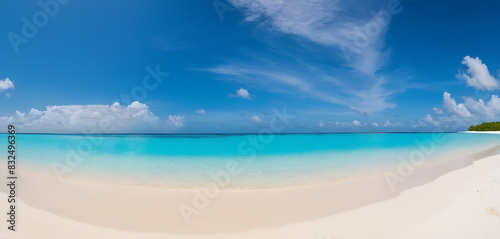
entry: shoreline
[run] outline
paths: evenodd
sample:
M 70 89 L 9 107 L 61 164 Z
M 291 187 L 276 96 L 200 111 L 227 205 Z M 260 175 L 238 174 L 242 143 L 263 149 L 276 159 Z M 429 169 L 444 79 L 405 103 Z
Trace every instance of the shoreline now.
M 243 185 L 239 186 L 231 185 L 223 188 L 222 190 L 239 192 L 244 191 L 268 191 L 329 186 L 327 185 L 346 183 L 354 181 L 365 180 L 377 177 L 386 172 L 397 171 L 400 162 L 393 162 L 391 163 L 386 162 L 371 168 L 377 168 L 376 171 L 357 173 L 356 175 L 352 175 L 354 171 L 347 171 L 351 176 L 344 176 L 332 178 L 325 178 L 321 175 L 321 179 L 315 179 L 314 182 L 281 186 L 279 185 L 267 185 L 264 187 Z M 438 156 L 424 157 L 422 165 L 414 165 L 415 168 L 441 167 L 444 165 L 453 165 L 454 169 L 441 169 L 441 173 L 457 169 L 456 165 L 460 162 L 472 162 L 481 158 L 493 155 L 500 151 L 500 145 L 492 147 L 477 150 L 474 146 L 462 152 Z M 157 189 L 172 190 L 190 190 L 194 188 L 200 188 L 207 187 L 208 183 L 202 184 L 195 183 L 183 186 L 175 186 L 165 185 L 160 183 L 156 184 L 128 184 L 134 180 L 128 179 L 122 182 L 116 182 L 119 180 L 110 180 L 110 178 L 122 178 L 127 176 L 121 173 L 111 172 L 104 172 L 109 175 L 96 179 L 89 176 L 67 177 L 63 177 L 63 181 L 114 186 L 120 186 Z M 40 169 L 39 166 L 23 165 L 23 167 L 17 170 L 28 174 L 49 177 L 56 177 L 54 171 L 50 172 L 45 169 Z M 207 182 L 213 183 L 213 179 L 209 177 L 207 172 Z M 5 165 L 0 165 L 0 170 L 6 170 Z M 238 162 L 238 159 L 232 160 L 228 160 L 228 162 Z M 237 178 L 242 175 L 230 176 L 232 178 Z M 168 180 L 168 178 L 162 178 L 159 180 Z M 407 154 L 411 154 L 408 150 Z M 224 171 L 224 168 L 219 171 Z
M 149 238 L 153 239 L 168 238 L 184 238 L 188 239 L 215 238 L 227 239 L 232 238 L 309 238 L 313 239 L 322 238 L 434 238 L 497 238 L 500 234 L 500 199 L 500 155 L 495 155 L 474 162 L 469 166 L 444 174 L 431 182 L 402 192 L 399 196 L 312 220 L 307 220 L 269 228 L 250 228 L 237 232 L 223 232 L 215 234 L 197 234 L 191 233 L 183 235 L 169 233 L 135 232 L 107 228 L 103 225 L 94 225 L 80 222 L 57 215 L 46 209 L 40 209 L 24 201 L 22 197 L 20 203 L 19 231 L 15 232 L 17 238 L 73 238 L 77 239 L 90 238 Z M 137 221 L 145 220 L 152 221 L 161 219 L 137 215 Z M 21 182 L 22 188 L 21 195 L 27 192 L 25 174 Z M 61 199 L 55 195 L 51 196 L 58 201 L 52 204 L 61 203 Z M 87 208 L 72 208 L 76 211 L 82 211 Z M 209 213 L 209 207 L 202 214 Z M 327 205 L 316 205 L 316 207 L 324 207 Z M 118 216 L 112 220 L 121 220 Z M 159 208 L 160 204 L 151 206 Z M 6 196 L 3 191 L 1 197 Z M 202 221 L 208 221 L 209 217 Z
M 462 131 L 457 133 L 473 133 L 488 134 L 500 134 L 500 131 Z
M 360 180 L 322 185 L 268 190 L 221 190 L 212 198 L 205 196 L 208 200 L 207 206 L 200 209 L 195 209 L 193 201 L 197 194 L 193 190 L 181 189 L 166 189 L 83 182 L 68 180 L 60 182 L 54 177 L 32 173 L 20 170 L 20 200 L 27 206 L 50 214 L 60 219 L 70 220 L 89 225 L 130 233 L 151 233 L 183 236 L 192 235 L 202 235 L 237 234 L 252 230 L 270 230 L 291 225 L 320 220 L 388 201 L 395 200 L 408 191 L 431 184 L 436 180 L 456 171 L 468 169 L 478 160 L 489 157 L 490 152 L 483 152 L 475 157 L 458 159 L 435 165 L 428 165 L 415 169 L 414 173 L 406 178 L 404 183 L 398 185 L 393 192 L 382 175 L 373 175 Z M 178 207 L 183 204 L 194 209 L 199 213 L 189 216 L 189 225 L 181 214 Z M 491 156 L 498 161 L 500 156 Z M 2 189 L 2 196 L 5 196 L 5 189 Z M 496 146 L 491 152 L 498 150 Z

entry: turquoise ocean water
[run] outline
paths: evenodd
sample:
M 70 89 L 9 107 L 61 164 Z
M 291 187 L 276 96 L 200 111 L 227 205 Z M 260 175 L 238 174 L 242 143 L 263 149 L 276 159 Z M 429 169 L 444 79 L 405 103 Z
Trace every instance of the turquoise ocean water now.
M 17 163 L 19 168 L 33 170 L 67 179 L 124 184 L 182 188 L 200 187 L 214 180 L 214 176 L 228 171 L 228 166 L 239 171 L 230 176 L 230 182 L 227 188 L 246 188 L 279 187 L 314 184 L 351 178 L 384 171 L 411 157 L 419 157 L 424 156 L 423 161 L 430 163 L 442 160 L 452 160 L 457 156 L 470 155 L 500 145 L 500 135 L 488 134 L 444 133 L 354 133 L 352 134 L 334 134 L 218 135 L 70 135 L 18 134 L 16 142 Z M 4 149 L 3 153 L 7 159 L 7 140 L 2 140 L 0 147 Z M 6 133 L 0 136 L 7 138 Z

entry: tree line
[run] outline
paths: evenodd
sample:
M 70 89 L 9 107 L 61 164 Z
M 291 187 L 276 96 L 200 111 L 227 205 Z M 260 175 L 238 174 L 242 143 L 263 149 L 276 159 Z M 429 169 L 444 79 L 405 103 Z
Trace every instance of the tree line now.
M 498 122 L 484 122 L 478 125 L 473 125 L 468 128 L 469 131 L 500 131 L 500 121 L 496 121 Z

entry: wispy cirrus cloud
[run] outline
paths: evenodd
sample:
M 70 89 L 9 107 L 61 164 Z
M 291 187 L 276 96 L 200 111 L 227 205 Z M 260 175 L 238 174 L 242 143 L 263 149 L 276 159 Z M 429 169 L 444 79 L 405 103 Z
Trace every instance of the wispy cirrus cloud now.
M 249 85 L 256 89 L 291 94 L 343 106 L 349 111 L 369 115 L 397 106 L 389 100 L 396 94 L 404 91 L 411 86 L 392 82 L 388 85 L 390 77 L 378 74 L 379 69 L 388 60 L 389 50 L 384 47 L 385 33 L 394 14 L 398 14 L 402 9 L 398 1 L 381 1 L 363 0 L 355 2 L 347 1 L 314 0 L 310 1 L 290 0 L 284 1 L 262 0 L 228 0 L 232 5 L 243 14 L 246 22 L 254 23 L 257 28 L 270 30 L 278 35 L 283 35 L 304 48 L 296 51 L 291 48 L 284 48 L 280 45 L 281 41 L 268 41 L 272 55 L 267 52 L 252 52 L 249 59 L 227 60 L 230 62 L 202 69 L 219 75 L 218 79 L 223 79 Z M 403 82 L 399 77 L 398 82 Z
M 369 115 L 389 108 L 393 108 L 397 105 L 388 102 L 388 99 L 397 93 L 404 91 L 403 87 L 396 90 L 387 90 L 384 86 L 387 82 L 384 77 L 368 80 L 351 78 L 352 85 L 344 81 L 331 76 L 330 73 L 320 68 L 313 68 L 303 65 L 283 66 L 272 63 L 266 64 L 262 66 L 238 63 L 233 64 L 223 65 L 202 69 L 201 70 L 213 73 L 218 74 L 220 79 L 246 84 L 262 90 L 291 94 L 302 97 L 307 97 L 325 102 L 344 106 L 349 110 L 365 115 Z M 261 62 L 266 62 L 266 60 L 258 60 Z
M 207 112 L 203 109 L 198 109 L 200 110 L 196 110 L 194 111 L 198 114 L 204 114 Z
M 278 1 L 272 0 L 228 0 L 231 4 L 244 13 L 246 22 L 259 22 L 261 26 L 275 31 L 298 36 L 320 45 L 333 48 L 339 52 L 339 56 L 346 59 L 345 65 L 364 73 L 372 75 L 387 61 L 389 51 L 384 49 L 384 37 L 393 14 L 398 14 L 403 10 L 398 1 L 367 1 L 313 0 L 309 1 L 297 0 Z

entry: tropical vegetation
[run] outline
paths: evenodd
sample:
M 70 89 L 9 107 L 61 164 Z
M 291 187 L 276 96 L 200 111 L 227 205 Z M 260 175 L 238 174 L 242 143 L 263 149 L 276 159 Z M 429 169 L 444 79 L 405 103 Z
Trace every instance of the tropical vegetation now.
M 469 127 L 468 130 L 471 131 L 500 131 L 500 122 L 498 121 L 496 122 L 484 122 L 478 125 L 474 125 Z

